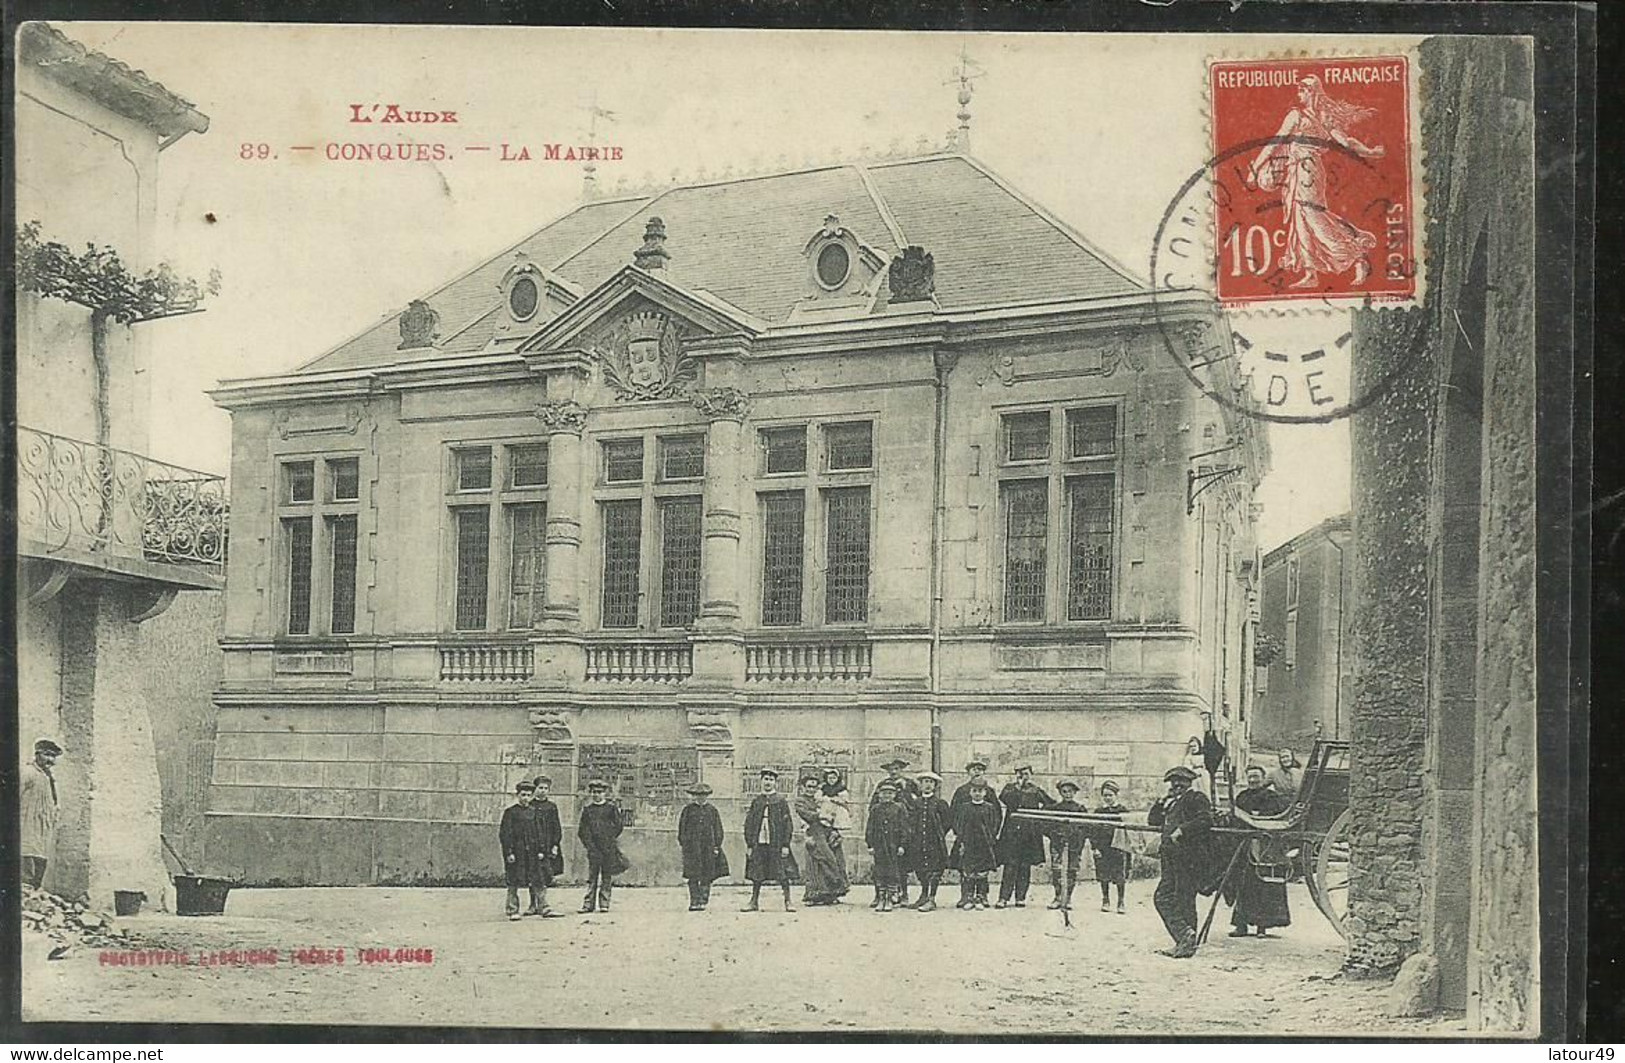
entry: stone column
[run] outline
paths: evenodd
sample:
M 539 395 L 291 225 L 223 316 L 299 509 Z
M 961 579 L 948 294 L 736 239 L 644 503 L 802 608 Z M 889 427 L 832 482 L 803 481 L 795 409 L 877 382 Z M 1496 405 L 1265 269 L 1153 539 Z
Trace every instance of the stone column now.
M 692 401 L 711 424 L 708 435 L 702 564 L 702 599 L 698 630 L 694 638 L 695 660 L 694 679 L 699 686 L 735 687 L 743 679 L 743 641 L 739 630 L 742 616 L 740 601 L 740 548 L 744 467 L 743 425 L 749 404 L 744 393 L 735 388 L 721 387 L 697 393 Z
M 582 437 L 588 413 L 585 407 L 571 398 L 540 403 L 536 412 L 548 434 L 548 493 L 545 544 L 546 565 L 543 616 L 540 635 L 535 642 L 534 675 L 539 686 L 566 687 L 581 679 L 585 667 L 579 633 L 581 618 L 579 558 L 582 538 Z

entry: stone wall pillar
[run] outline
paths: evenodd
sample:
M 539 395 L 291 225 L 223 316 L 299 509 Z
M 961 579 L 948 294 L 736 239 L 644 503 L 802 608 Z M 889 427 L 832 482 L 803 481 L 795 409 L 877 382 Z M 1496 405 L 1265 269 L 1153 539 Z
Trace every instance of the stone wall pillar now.
M 535 644 L 534 676 L 537 685 L 549 688 L 565 688 L 580 680 L 585 667 L 584 651 L 579 634 L 581 622 L 580 561 L 583 498 L 585 491 L 582 436 L 587 419 L 586 407 L 569 398 L 539 404 L 536 413 L 548 435 L 548 483 L 545 558 L 546 567 L 542 621 Z
M 67 750 L 57 769 L 60 804 L 59 830 L 45 885 L 68 897 L 87 896 L 94 908 L 112 910 L 115 890 L 145 892 L 147 909 L 173 910 L 173 888 L 161 853 L 162 794 L 151 720 L 143 686 L 143 671 L 153 663 L 144 657 L 134 617 L 150 610 L 140 588 L 113 582 L 71 580 L 61 593 L 62 743 Z
M 694 404 L 710 422 L 706 452 L 706 479 L 702 558 L 702 601 L 697 633 L 694 638 L 694 678 L 699 685 L 733 687 L 743 679 L 743 642 L 739 630 L 741 622 L 740 547 L 745 456 L 744 423 L 749 405 L 743 391 L 721 386 L 695 395 Z

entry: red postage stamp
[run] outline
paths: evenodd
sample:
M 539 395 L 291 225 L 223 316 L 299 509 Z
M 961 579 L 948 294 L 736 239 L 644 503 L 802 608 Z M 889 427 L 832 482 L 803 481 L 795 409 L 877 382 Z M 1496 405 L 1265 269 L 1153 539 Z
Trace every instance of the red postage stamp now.
M 1209 68 L 1214 157 L 1216 286 L 1220 302 L 1230 305 L 1303 300 L 1392 302 L 1413 300 L 1419 295 L 1419 234 L 1413 182 L 1413 152 L 1411 60 L 1402 54 L 1389 56 L 1216 61 Z

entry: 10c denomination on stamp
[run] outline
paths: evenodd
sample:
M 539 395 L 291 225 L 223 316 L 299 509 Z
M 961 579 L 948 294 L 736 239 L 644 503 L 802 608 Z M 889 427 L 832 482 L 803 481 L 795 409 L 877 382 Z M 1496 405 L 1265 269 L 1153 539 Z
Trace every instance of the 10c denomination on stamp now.
M 1408 302 L 1419 296 L 1419 239 L 1414 188 L 1411 62 L 1405 55 L 1213 61 L 1208 67 L 1214 158 L 1223 161 L 1215 175 L 1215 281 L 1219 301 L 1230 306 L 1301 301 L 1352 303 Z

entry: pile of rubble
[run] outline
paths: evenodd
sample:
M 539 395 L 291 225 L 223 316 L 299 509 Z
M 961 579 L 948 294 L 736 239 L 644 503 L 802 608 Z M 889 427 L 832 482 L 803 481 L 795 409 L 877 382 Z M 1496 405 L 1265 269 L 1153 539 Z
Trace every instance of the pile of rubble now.
M 52 955 L 60 955 L 59 948 L 81 946 L 93 948 L 130 947 L 137 941 L 125 927 L 118 926 L 109 914 L 92 910 L 86 903 L 68 900 L 44 890 L 24 885 L 22 892 L 21 920 L 23 929 L 47 936 L 57 947 L 52 949 Z

